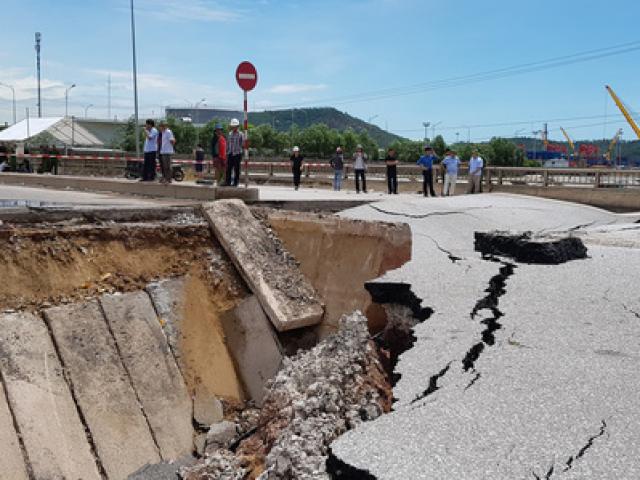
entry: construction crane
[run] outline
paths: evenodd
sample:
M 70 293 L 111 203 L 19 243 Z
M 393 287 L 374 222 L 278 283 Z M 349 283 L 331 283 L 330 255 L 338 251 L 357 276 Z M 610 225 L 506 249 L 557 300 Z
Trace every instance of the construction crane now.
M 640 129 L 634 120 L 621 100 L 613 90 L 610 86 L 606 85 L 605 87 L 611 96 L 625 118 L 639 139 L 640 139 Z
M 571 150 L 571 154 L 574 154 L 575 152 L 575 145 L 574 143 L 566 131 L 563 127 L 560 127 L 560 129 L 562 133 L 566 139 L 569 145 Z
M 607 160 L 607 161 L 612 162 L 613 154 L 613 152 L 617 143 L 618 143 L 621 136 L 623 132 L 621 128 L 620 127 L 610 142 L 609 146 L 606 153 L 604 155 Z

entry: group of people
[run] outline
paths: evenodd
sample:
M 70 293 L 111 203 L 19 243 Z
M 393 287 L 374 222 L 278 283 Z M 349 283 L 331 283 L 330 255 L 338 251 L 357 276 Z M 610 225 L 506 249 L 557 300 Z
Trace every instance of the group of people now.
M 163 121 L 159 123 L 159 130 L 155 126 L 155 122 L 151 119 L 147 119 L 145 123 L 145 130 L 144 157 L 141 182 L 155 181 L 156 177 L 157 158 L 160 160 L 161 171 L 161 175 L 160 183 L 166 184 L 171 183 L 172 179 L 171 157 L 175 152 L 176 139 L 173 133 L 168 126 L 167 122 Z
M 236 119 L 231 119 L 229 133 L 225 137 L 224 128 L 219 122 L 214 128 L 215 133 L 211 145 L 211 154 L 213 159 L 214 177 L 218 186 L 238 186 L 240 179 L 240 168 L 245 139 L 243 133 L 239 131 L 240 122 Z M 176 138 L 165 121 L 160 122 L 158 130 L 153 119 L 147 119 L 145 125 L 145 132 L 146 138 L 144 146 L 144 158 L 141 181 L 154 181 L 156 177 L 157 158 L 159 159 L 162 173 L 160 183 L 171 183 L 172 177 L 171 157 L 175 152 Z M 195 150 L 195 168 L 197 176 L 202 176 L 205 156 L 205 152 L 202 144 L 198 144 Z
M 423 179 L 423 196 L 437 196 L 434 189 L 433 166 L 439 160 L 432 147 L 426 145 L 422 154 L 416 164 L 422 167 Z M 456 186 L 459 167 L 461 162 L 455 151 L 447 150 L 441 164 L 444 169 L 444 179 L 442 196 L 454 195 Z M 361 145 L 358 145 L 352 159 L 355 178 L 355 185 L 356 193 L 367 192 L 366 181 L 366 175 L 368 158 Z M 479 193 L 482 173 L 484 163 L 477 150 L 474 150 L 469 161 L 468 193 Z M 397 164 L 399 163 L 396 150 L 390 146 L 385 157 L 387 184 L 389 194 L 398 194 Z M 341 147 L 337 147 L 329 162 L 334 174 L 333 179 L 333 191 L 341 191 L 345 162 L 344 153 Z M 299 189 L 303 157 L 298 146 L 294 146 L 290 159 L 295 190 Z

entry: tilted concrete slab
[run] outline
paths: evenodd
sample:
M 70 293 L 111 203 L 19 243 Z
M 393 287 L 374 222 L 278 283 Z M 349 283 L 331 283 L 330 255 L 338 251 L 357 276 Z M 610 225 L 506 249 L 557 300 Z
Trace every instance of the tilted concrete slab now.
M 94 441 L 98 455 L 110 479 L 124 479 L 130 474 L 146 464 L 158 463 L 161 459 L 140 406 L 118 353 L 116 346 L 97 301 L 93 300 L 84 303 L 48 308 L 44 314 L 51 328 L 61 356 L 72 383 L 75 395 Z
M 292 256 L 286 252 L 277 238 L 259 221 L 255 218 L 245 204 L 238 200 L 223 200 L 203 205 L 204 216 L 210 224 L 216 236 L 242 276 L 258 299 L 277 330 L 284 331 L 318 324 L 323 320 L 324 308 L 315 290 L 301 272 Z
M 164 460 L 173 460 L 191 452 L 193 448 L 192 405 L 185 383 L 173 357 L 148 294 L 144 290 L 123 294 L 112 294 L 101 296 L 100 301 L 115 338 L 125 366 L 131 378 Z
M 28 480 L 28 474 L 25 465 L 17 434 L 14 427 L 13 420 L 9 407 L 6 401 L 5 391 L 0 381 L 0 453 L 0 478 L 4 479 L 23 480 Z
M 282 363 L 283 355 L 281 347 L 271 324 L 256 297 L 252 295 L 240 303 L 223 321 L 223 325 L 227 341 L 246 389 L 251 399 L 261 406 L 265 391 L 265 385 L 267 381 L 275 377 Z
M 101 479 L 82 423 L 45 323 L 41 318 L 29 313 L 10 313 L 0 315 L 0 343 L 2 347 L 0 357 L 0 366 L 5 383 L 10 404 L 20 431 L 33 473 L 36 479 L 63 478 Z M 4 450 L 0 456 L 5 456 Z
M 180 325 L 180 318 L 181 300 L 184 290 L 186 281 L 184 277 L 177 277 L 166 279 L 147 285 L 146 290 L 150 296 L 171 349 L 180 368 L 184 371 L 184 365 L 181 358 L 181 352 L 179 347 Z

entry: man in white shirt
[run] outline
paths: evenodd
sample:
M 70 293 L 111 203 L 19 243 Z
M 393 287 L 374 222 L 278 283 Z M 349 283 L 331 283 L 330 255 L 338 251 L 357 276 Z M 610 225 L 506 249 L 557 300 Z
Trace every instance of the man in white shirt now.
M 480 185 L 481 181 L 482 171 L 484 164 L 483 159 L 479 155 L 477 150 L 473 150 L 470 160 L 469 165 L 468 190 L 468 194 L 476 193 L 480 193 Z
M 162 178 L 159 183 L 171 183 L 172 178 L 171 159 L 171 155 L 174 154 L 174 146 L 176 142 L 175 138 L 166 121 L 160 123 L 160 129 L 162 133 L 162 137 L 160 151 L 160 159 L 162 174 Z
M 153 181 L 156 177 L 156 160 L 158 145 L 158 131 L 155 127 L 155 122 L 151 119 L 147 119 L 145 123 L 145 135 L 146 137 L 144 145 L 144 160 L 142 172 L 142 177 L 141 181 Z
M 446 169 L 445 177 L 442 196 L 451 196 L 455 194 L 455 189 L 460 161 L 455 151 L 451 150 L 447 150 L 444 158 L 442 164 Z

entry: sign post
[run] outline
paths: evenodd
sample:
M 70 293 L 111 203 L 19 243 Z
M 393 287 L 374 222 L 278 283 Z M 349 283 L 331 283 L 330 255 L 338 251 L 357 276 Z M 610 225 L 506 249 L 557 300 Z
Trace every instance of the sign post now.
M 236 79 L 238 84 L 243 91 L 244 95 L 244 143 L 243 147 L 244 153 L 245 181 L 245 188 L 247 188 L 249 183 L 248 166 L 249 155 L 248 150 L 249 143 L 248 136 L 248 105 L 247 92 L 254 89 L 257 83 L 258 76 L 256 68 L 249 61 L 244 61 L 237 66 L 236 73 Z

